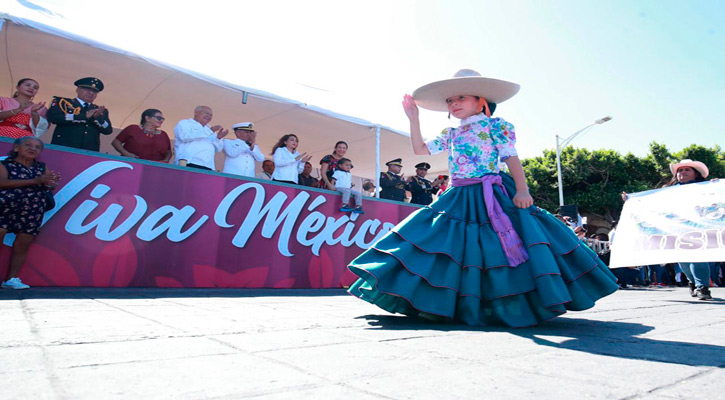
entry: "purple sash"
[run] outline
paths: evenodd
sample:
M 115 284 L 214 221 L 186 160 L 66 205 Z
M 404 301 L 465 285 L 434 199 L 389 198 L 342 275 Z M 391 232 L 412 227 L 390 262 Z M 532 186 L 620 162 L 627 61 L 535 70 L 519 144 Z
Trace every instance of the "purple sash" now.
M 488 216 L 494 230 L 498 235 L 502 247 L 511 266 L 516 266 L 528 260 L 528 254 L 518 234 L 514 229 L 510 219 L 503 211 L 493 192 L 493 184 L 498 185 L 506 196 L 508 196 L 506 189 L 502 183 L 502 178 L 498 175 L 486 175 L 479 178 L 452 179 L 451 184 L 455 187 L 481 184 L 483 189 L 483 194 L 486 206 Z

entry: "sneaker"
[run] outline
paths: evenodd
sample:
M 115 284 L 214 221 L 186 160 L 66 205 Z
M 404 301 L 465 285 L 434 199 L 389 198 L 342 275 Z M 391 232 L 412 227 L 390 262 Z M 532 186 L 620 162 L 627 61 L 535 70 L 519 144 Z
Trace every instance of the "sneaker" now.
M 365 213 L 361 206 L 356 207 L 354 210 L 351 211 L 358 214 L 363 214 Z
M 697 297 L 696 290 L 696 288 L 695 284 L 691 283 L 688 284 L 689 288 L 689 292 L 691 297 Z
M 696 296 L 699 300 L 712 300 L 712 296 L 711 295 L 708 287 L 700 287 L 702 288 L 698 288 L 695 290 Z
M 19 290 L 26 289 L 30 288 L 30 286 L 23 283 L 20 279 L 20 278 L 15 277 L 15 278 L 8 279 L 8 280 L 2 283 L 2 287 L 5 288 Z
M 340 209 L 341 212 L 349 212 L 354 210 L 351 206 L 347 204 L 343 204 Z

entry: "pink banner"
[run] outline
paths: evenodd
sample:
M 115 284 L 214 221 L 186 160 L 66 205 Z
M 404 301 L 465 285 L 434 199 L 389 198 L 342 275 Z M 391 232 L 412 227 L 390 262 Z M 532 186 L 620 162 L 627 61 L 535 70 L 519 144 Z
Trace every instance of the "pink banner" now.
M 345 269 L 347 264 L 416 208 L 408 205 L 364 198 L 365 215 L 339 212 L 340 196 L 331 191 L 307 189 L 147 162 L 141 162 L 49 146 L 39 159 L 61 174 L 63 180 L 55 192 L 56 208 L 46 213 L 43 227 L 31 248 L 19 278 L 32 286 L 148 287 L 319 288 L 334 288 L 349 285 L 355 277 Z M 6 274 L 10 251 L 9 245 L 15 236 L 8 234 L 0 252 L 0 274 Z M 6 154 L 12 148 L 9 142 L 0 142 L 0 154 Z

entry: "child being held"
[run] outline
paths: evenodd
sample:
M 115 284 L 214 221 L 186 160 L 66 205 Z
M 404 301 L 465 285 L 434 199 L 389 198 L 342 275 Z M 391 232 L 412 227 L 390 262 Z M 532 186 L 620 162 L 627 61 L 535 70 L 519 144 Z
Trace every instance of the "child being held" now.
M 339 191 L 342 195 L 342 205 L 339 211 L 347 212 L 351 211 L 356 213 L 363 214 L 362 205 L 362 194 L 358 191 L 352 190 L 352 176 L 350 171 L 353 167 L 351 160 L 343 158 L 338 161 L 338 169 L 332 174 L 333 184 L 338 192 Z M 350 199 L 351 195 L 354 196 L 356 207 L 353 208 L 350 204 Z

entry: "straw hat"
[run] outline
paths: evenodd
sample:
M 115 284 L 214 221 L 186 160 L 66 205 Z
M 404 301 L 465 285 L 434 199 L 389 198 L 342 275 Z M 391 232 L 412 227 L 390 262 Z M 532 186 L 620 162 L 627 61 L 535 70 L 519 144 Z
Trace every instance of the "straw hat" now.
M 417 89 L 413 93 L 413 97 L 418 105 L 423 108 L 436 111 L 448 111 L 448 107 L 446 103 L 446 99 L 458 95 L 471 95 L 485 98 L 489 102 L 499 104 L 511 98 L 519 91 L 520 87 L 518 84 L 496 79 L 482 77 L 478 72 L 468 69 L 462 69 L 455 74 L 453 78 L 434 82 L 423 86 Z
M 707 178 L 709 174 L 709 170 L 707 166 L 703 163 L 698 161 L 694 161 L 689 159 L 685 159 L 677 163 L 670 165 L 670 169 L 673 175 L 676 175 L 677 170 L 681 167 L 685 166 L 690 167 L 700 172 L 703 178 Z

